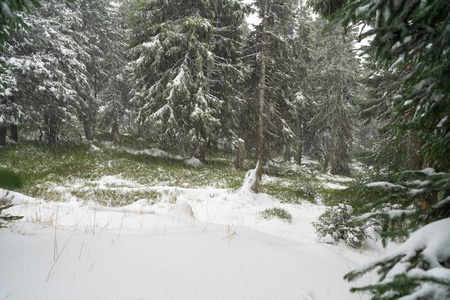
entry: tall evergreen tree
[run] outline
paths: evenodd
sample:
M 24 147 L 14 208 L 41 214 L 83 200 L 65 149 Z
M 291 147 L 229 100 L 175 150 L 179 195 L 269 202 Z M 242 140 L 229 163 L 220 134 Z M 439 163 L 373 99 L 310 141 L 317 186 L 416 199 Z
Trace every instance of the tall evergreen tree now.
M 291 124 L 287 121 L 291 111 L 295 111 L 296 92 L 298 91 L 299 83 L 302 79 L 300 71 L 296 42 L 296 27 L 295 10 L 298 5 L 298 1 L 283 1 L 261 0 L 254 3 L 258 11 L 261 22 L 249 36 L 244 54 L 248 68 L 246 78 L 246 90 L 247 110 L 243 112 L 245 116 L 243 123 L 247 131 L 247 141 L 254 145 L 256 149 L 257 175 L 257 180 L 254 187 L 254 191 L 259 191 L 263 165 L 268 156 L 269 151 L 276 148 L 280 149 L 287 144 L 287 140 L 293 137 L 294 131 Z
M 368 63 L 369 72 L 372 74 L 363 81 L 367 87 L 366 101 L 360 104 L 361 115 L 367 124 L 375 124 L 379 131 L 374 140 L 367 163 L 375 168 L 377 175 L 383 176 L 381 170 L 389 176 L 402 170 L 407 169 L 413 159 L 408 156 L 408 149 L 414 149 L 408 145 L 412 139 L 408 134 L 400 134 L 393 125 L 400 126 L 408 122 L 408 116 L 394 119 L 395 109 L 394 96 L 401 94 L 401 82 L 407 70 L 374 70 L 374 63 Z
M 100 114 L 100 125 L 110 129 L 112 142 L 120 142 L 119 131 L 120 126 L 125 123 L 126 119 L 130 109 L 129 96 L 131 86 L 130 77 L 132 77 L 132 71 L 128 64 L 128 57 L 126 51 L 126 45 L 124 36 L 126 35 L 125 23 L 121 21 L 124 19 L 124 4 L 113 6 L 109 9 L 109 19 L 107 28 L 114 28 L 108 34 L 106 55 L 104 59 L 103 72 L 108 76 L 101 90 L 100 95 L 102 102 Z
M 8 51 L 4 44 L 9 40 L 10 36 L 14 34 L 22 28 L 28 27 L 21 16 L 24 11 L 28 11 L 35 7 L 40 7 L 40 2 L 36 0 L 1 0 L 0 19 L 0 93 L 4 93 L 7 88 L 12 84 L 11 79 L 8 74 L 8 66 L 3 55 L 4 53 Z M 3 105 L 7 105 L 4 102 Z
M 85 138 L 92 141 L 100 103 L 99 94 L 105 86 L 104 85 L 108 78 L 105 70 L 109 62 L 107 54 L 111 45 L 112 33 L 117 30 L 113 25 L 111 21 L 111 1 L 105 0 L 81 0 L 76 3 L 82 19 L 82 25 L 78 37 L 75 36 L 77 43 L 83 47 L 88 55 L 81 61 L 86 67 L 86 74 L 89 86 L 87 89 L 79 93 L 81 97 L 79 102 L 78 111 L 78 117 L 83 126 Z
M 352 141 L 352 126 L 349 119 L 349 112 L 356 93 L 357 83 L 357 71 L 359 67 L 353 49 L 353 36 L 345 35 L 342 29 L 337 28 L 323 33 L 323 22 L 319 22 L 315 37 L 316 43 L 315 52 L 313 53 L 312 70 L 309 75 L 311 91 L 309 97 L 315 110 L 315 114 L 310 123 L 316 133 L 315 151 L 318 155 L 325 169 L 329 167 L 332 174 L 343 174 L 348 175 L 350 171 L 349 166 L 350 160 L 349 153 Z
M 236 3 L 231 7 L 236 13 L 241 7 L 234 1 L 194 1 L 180 0 L 178 1 L 136 1 L 130 10 L 131 36 L 130 43 L 136 84 L 133 101 L 141 103 L 138 122 L 148 124 L 152 135 L 160 143 L 167 146 L 183 146 L 190 145 L 189 150 L 200 159 L 204 159 L 205 148 L 209 133 L 220 125 L 219 115 L 222 102 L 211 91 L 212 72 L 215 62 L 213 51 L 215 28 L 214 22 L 219 15 L 218 10 L 223 8 L 226 3 Z
M 210 80 L 211 78 L 210 90 L 211 94 L 221 101 L 220 112 L 218 117 L 220 121 L 220 127 L 216 127 L 214 132 L 210 136 L 211 142 L 216 142 L 220 139 L 223 139 L 227 145 L 232 145 L 235 140 L 239 138 L 241 133 L 239 116 L 243 105 L 243 93 L 242 89 L 243 73 L 243 67 L 241 59 L 243 47 L 243 42 L 246 27 L 245 16 L 249 8 L 238 1 L 221 0 L 217 2 L 217 12 L 213 22 L 214 28 L 212 39 L 212 52 L 214 56 L 214 63 L 210 72 Z
M 82 122 L 87 140 L 93 138 L 92 129 L 98 107 L 98 102 L 96 98 L 98 77 L 100 66 L 94 62 L 94 57 L 104 57 L 104 45 L 108 44 L 105 40 L 107 9 L 109 2 L 105 0 L 91 1 L 61 1 L 44 2 L 41 8 L 35 10 L 24 18 L 31 29 L 15 36 L 8 44 L 11 50 L 8 60 L 11 65 L 15 65 L 14 78 L 16 82 L 16 92 L 10 94 L 11 101 L 22 108 L 15 116 L 28 117 L 36 124 L 44 121 L 46 139 L 50 142 L 57 142 L 60 130 L 63 125 L 77 130 L 78 125 L 77 118 Z
M 72 6 L 64 1 L 56 1 L 43 4 L 42 8 L 34 11 L 25 18 L 26 22 L 30 24 L 31 30 L 15 36 L 10 43 L 14 51 L 9 59 L 10 64 L 15 66 L 14 76 L 17 82 L 17 91 L 11 96 L 14 102 L 21 106 L 22 110 L 18 113 L 23 117 L 27 117 L 37 124 L 43 121 L 47 140 L 53 143 L 57 141 L 63 124 L 73 127 L 80 94 L 89 89 L 85 65 L 80 61 L 88 56 L 85 50 L 75 39 L 82 25 L 80 14 L 74 10 Z
M 402 79 L 400 93 L 391 99 L 396 105 L 396 113 L 399 118 L 406 116 L 406 123 L 399 129 L 419 132 L 423 161 L 439 170 L 427 169 L 420 171 L 408 171 L 398 174 L 394 185 L 369 184 L 369 188 L 376 189 L 380 192 L 380 201 L 369 205 L 373 212 L 370 216 L 381 219 L 383 223 L 382 240 L 408 237 L 409 233 L 414 232 L 401 248 L 391 256 L 383 258 L 367 267 L 356 270 L 346 275 L 346 279 L 353 280 L 372 270 L 377 270 L 380 275 L 379 282 L 351 290 L 370 292 L 374 299 L 445 299 L 450 297 L 450 283 L 448 279 L 448 268 L 450 260 L 448 249 L 448 218 L 450 218 L 450 177 L 448 172 L 450 167 L 450 128 L 449 124 L 450 106 L 450 60 L 448 56 L 450 52 L 450 4 L 444 0 L 429 1 L 363 0 L 350 1 L 310 0 L 311 5 L 320 13 L 327 15 L 334 14 L 334 23 L 342 22 L 346 26 L 358 23 L 369 25 L 369 29 L 360 35 L 361 39 L 368 36 L 373 38 L 368 47 L 366 52 L 381 70 L 405 70 L 407 74 Z M 383 205 L 394 200 L 401 205 L 402 211 L 390 212 L 382 211 Z

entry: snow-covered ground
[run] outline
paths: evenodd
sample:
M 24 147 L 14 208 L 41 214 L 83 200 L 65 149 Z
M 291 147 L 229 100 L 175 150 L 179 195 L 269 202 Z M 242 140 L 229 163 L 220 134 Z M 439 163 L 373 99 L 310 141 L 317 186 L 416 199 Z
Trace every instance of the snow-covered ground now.
M 334 299 L 367 299 L 366 295 L 350 294 L 351 284 L 343 280 L 344 274 L 383 255 L 386 250 L 374 244 L 363 250 L 349 248 L 342 244 L 332 246 L 319 243 L 311 223 L 324 211 L 324 207 L 306 202 L 300 205 L 284 204 L 266 194 L 254 194 L 250 189 L 250 179 L 246 178 L 242 187 L 236 191 L 212 188 L 196 189 L 161 186 L 148 187 L 113 176 L 99 179 L 98 188 L 153 189 L 162 195 L 158 202 L 151 203 L 143 199 L 123 207 L 104 207 L 93 202 L 81 203 L 66 193 L 66 202 L 48 202 L 0 189 L 0 196 L 11 200 L 16 205 L 4 212 L 25 217 L 11 224 L 5 229 L 0 229 L 0 299 Z M 292 215 L 292 223 L 277 218 L 263 219 L 259 212 L 274 207 L 283 208 Z M 376 278 L 368 276 L 356 284 L 360 285 L 375 282 Z

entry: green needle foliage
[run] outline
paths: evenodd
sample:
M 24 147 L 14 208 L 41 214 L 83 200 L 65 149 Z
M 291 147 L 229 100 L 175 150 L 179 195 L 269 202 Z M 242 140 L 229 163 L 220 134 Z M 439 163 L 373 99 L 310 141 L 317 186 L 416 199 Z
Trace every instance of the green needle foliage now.
M 411 244 L 410 240 L 420 231 L 430 233 L 430 228 L 443 232 L 444 228 L 434 224 L 449 224 L 447 220 L 450 216 L 450 127 L 450 10 L 450 3 L 446 0 L 425 1 L 417 0 L 356 0 L 352 1 L 340 0 L 310 0 L 309 5 L 318 13 L 331 18 L 332 24 L 340 23 L 348 28 L 355 24 L 367 26 L 359 35 L 360 40 L 368 37 L 372 39 L 365 51 L 369 58 L 376 64 L 378 71 L 395 73 L 400 70 L 407 72 L 402 78 L 399 94 L 391 97 L 396 108 L 395 117 L 405 119 L 401 126 L 396 126 L 400 133 L 408 132 L 419 135 L 420 153 L 425 165 L 435 168 L 418 171 L 409 171 L 400 173 L 390 182 L 368 184 L 365 188 L 378 190 L 380 194 L 379 200 L 367 206 L 372 212 L 358 219 L 363 222 L 374 217 L 382 221 L 382 234 L 383 242 L 408 238 L 411 232 L 415 232 L 404 244 Z M 450 295 L 450 281 L 443 274 L 448 274 L 450 254 L 447 247 L 438 256 L 427 257 L 429 243 L 439 248 L 447 242 L 445 238 L 443 241 L 430 240 L 417 248 L 413 247 L 402 252 L 395 256 L 384 258 L 368 267 L 346 274 L 346 280 L 353 280 L 372 270 L 377 270 L 380 275 L 378 283 L 352 290 L 370 292 L 373 299 L 398 299 L 404 296 L 408 299 L 448 299 Z M 398 203 L 398 209 L 393 210 L 382 209 L 391 203 Z M 433 259 L 439 262 L 431 265 Z M 434 273 L 426 272 L 435 269 Z M 394 120 L 390 125 L 395 125 Z

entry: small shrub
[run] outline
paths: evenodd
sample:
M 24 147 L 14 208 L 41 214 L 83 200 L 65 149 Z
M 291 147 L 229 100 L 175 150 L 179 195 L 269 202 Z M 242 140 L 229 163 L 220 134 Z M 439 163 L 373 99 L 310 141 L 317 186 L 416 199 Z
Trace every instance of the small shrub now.
M 276 208 L 267 209 L 261 212 L 260 213 L 261 217 L 265 219 L 271 219 L 275 217 L 280 218 L 278 219 L 284 220 L 290 223 L 292 222 L 292 215 L 284 209 L 282 208 L 278 208 L 274 207 Z
M 334 243 L 341 239 L 345 240 L 346 244 L 354 248 L 362 246 L 364 244 L 365 232 L 364 228 L 360 226 L 348 225 L 348 223 L 352 217 L 353 208 L 349 205 L 339 204 L 340 205 L 329 208 L 319 217 L 317 222 L 312 223 L 321 239 L 321 242 L 328 243 Z

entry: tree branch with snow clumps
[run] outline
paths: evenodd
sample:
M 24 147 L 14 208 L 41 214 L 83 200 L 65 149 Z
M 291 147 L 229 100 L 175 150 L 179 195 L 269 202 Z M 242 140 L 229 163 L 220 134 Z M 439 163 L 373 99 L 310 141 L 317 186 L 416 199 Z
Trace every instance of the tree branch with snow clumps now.
M 450 296 L 450 234 L 447 232 L 450 227 L 450 218 L 446 218 L 432 223 L 420 229 L 411 235 L 409 239 L 392 254 L 360 269 L 351 272 L 345 275 L 345 279 L 352 281 L 370 271 L 377 269 L 380 276 L 378 283 L 360 288 L 353 288 L 352 291 L 369 291 L 373 293 L 375 297 L 371 299 L 401 299 L 405 300 L 420 299 L 448 299 Z

